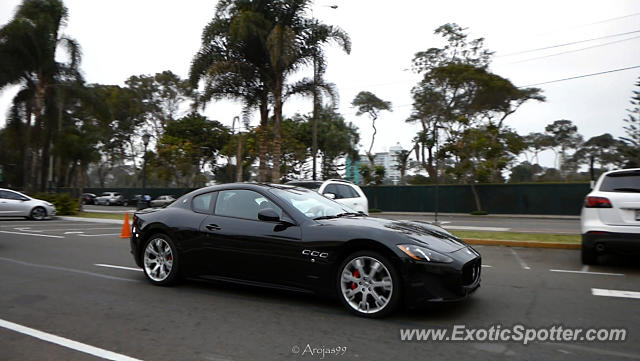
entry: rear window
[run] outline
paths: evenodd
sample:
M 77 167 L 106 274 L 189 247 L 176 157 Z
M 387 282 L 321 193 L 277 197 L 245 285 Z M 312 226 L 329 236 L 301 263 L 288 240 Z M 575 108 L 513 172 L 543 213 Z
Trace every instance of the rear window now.
M 632 171 L 630 172 L 619 172 L 610 174 L 605 177 L 600 187 L 600 191 L 611 192 L 640 192 L 640 171 Z

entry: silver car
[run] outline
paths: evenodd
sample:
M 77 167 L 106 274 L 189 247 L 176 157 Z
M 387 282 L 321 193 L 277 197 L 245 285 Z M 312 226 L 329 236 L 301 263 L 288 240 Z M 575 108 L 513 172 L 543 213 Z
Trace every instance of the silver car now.
M 17 217 L 26 217 L 35 220 L 44 220 L 45 218 L 55 216 L 56 210 L 54 205 L 46 201 L 35 199 L 16 191 L 0 188 L 0 216 Z

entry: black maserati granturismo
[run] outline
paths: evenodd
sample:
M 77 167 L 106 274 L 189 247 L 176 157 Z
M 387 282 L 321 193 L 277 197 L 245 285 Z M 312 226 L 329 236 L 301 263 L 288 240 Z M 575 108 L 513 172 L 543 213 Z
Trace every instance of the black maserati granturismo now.
M 158 285 L 170 285 L 182 278 L 200 278 L 335 296 L 351 311 L 361 316 L 378 317 L 389 313 L 402 303 L 409 307 L 421 305 L 429 301 L 446 301 L 464 299 L 480 286 L 481 257 L 478 252 L 442 228 L 425 222 L 395 221 L 365 216 L 310 190 L 283 185 L 248 183 L 236 183 L 198 189 L 181 197 L 166 208 L 142 210 L 134 214 L 130 241 L 132 255 L 151 283 Z

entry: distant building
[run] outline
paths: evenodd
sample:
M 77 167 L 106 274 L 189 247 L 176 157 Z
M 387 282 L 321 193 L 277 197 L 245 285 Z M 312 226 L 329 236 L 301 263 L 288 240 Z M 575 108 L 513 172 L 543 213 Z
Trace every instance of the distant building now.
M 374 160 L 375 166 L 383 166 L 385 169 L 385 178 L 387 183 L 398 184 L 400 181 L 400 172 L 398 169 L 397 154 L 403 149 L 398 143 L 394 146 L 390 147 L 388 152 L 379 152 L 375 154 Z M 369 160 L 366 154 L 360 154 L 360 161 L 354 161 L 347 157 L 346 166 L 346 171 L 345 178 L 359 185 L 361 178 L 359 172 L 359 164 L 369 164 Z

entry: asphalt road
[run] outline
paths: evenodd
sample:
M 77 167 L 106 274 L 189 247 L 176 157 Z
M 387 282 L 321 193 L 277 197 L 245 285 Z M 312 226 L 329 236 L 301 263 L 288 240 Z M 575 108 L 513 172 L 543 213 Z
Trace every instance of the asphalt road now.
M 433 305 L 417 310 L 404 310 L 386 319 L 374 320 L 359 318 L 348 313 L 338 302 L 306 295 L 226 284 L 189 281 L 172 288 L 151 286 L 136 267 L 129 253 L 128 241 L 118 238 L 120 227 L 116 225 L 55 220 L 51 221 L 0 220 L 0 360 L 98 360 L 110 357 L 114 359 L 175 360 L 408 360 L 419 359 L 442 360 L 491 360 L 505 358 L 516 360 L 640 360 L 640 298 L 593 296 L 593 288 L 640 292 L 640 267 L 628 259 L 605 258 L 605 265 L 582 268 L 577 251 L 496 247 L 478 247 L 484 262 L 482 287 L 468 300 L 458 303 Z M 627 341 L 620 343 L 603 342 L 541 343 L 526 345 L 514 342 L 404 342 L 400 340 L 400 328 L 450 328 L 460 324 L 478 328 L 501 324 L 506 328 L 520 323 L 528 327 L 550 327 L 561 323 L 564 327 L 587 328 L 624 327 L 627 331 Z M 304 353 L 308 346 L 312 348 L 347 347 L 343 356 Z M 96 349 L 97 357 L 78 350 L 80 346 L 75 341 Z M 557 272 L 550 269 L 578 272 Z
M 557 217 L 549 216 L 542 218 L 534 216 L 519 216 L 518 217 L 493 215 L 487 216 L 455 215 L 447 214 L 439 215 L 438 220 L 444 228 L 456 230 L 511 232 L 542 233 L 565 234 L 580 234 L 580 220 L 576 218 Z M 401 219 L 418 220 L 432 222 L 434 221 L 434 216 L 417 213 L 406 213 L 398 214 L 397 213 L 372 213 L 371 216 L 392 219 Z M 114 206 L 85 205 L 84 210 L 91 212 L 122 213 L 135 211 L 135 208 L 128 207 Z

